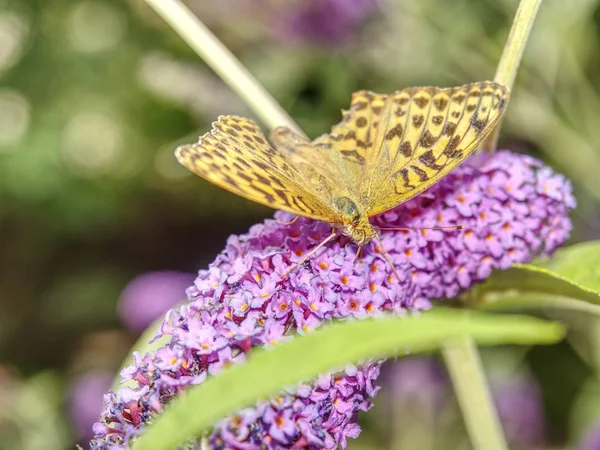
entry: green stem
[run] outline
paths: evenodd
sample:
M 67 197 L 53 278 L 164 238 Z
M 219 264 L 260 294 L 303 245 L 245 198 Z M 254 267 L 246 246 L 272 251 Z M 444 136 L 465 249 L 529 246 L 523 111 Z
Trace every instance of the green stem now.
M 450 375 L 472 445 L 475 450 L 507 450 L 508 448 L 504 438 L 502 428 L 490 394 L 476 346 L 472 338 L 465 337 L 447 343 L 442 349 L 442 354 Z
M 542 0 L 521 0 L 517 10 L 497 68 L 494 80 L 495 81 L 505 86 L 512 92 L 513 85 L 518 71 L 524 50 L 539 8 L 541 4 Z M 483 149 L 492 152 L 496 149 L 501 123 L 499 123 L 494 130 L 486 139 L 482 146 Z
M 289 115 L 255 78 L 188 8 L 178 0 L 145 0 L 190 46 L 249 106 L 260 119 L 271 129 L 280 126 L 286 126 L 300 134 L 304 134 Z
M 508 449 L 499 419 L 491 397 L 477 349 L 472 339 L 467 337 L 446 344 L 442 349 L 442 353 L 451 378 L 473 447 L 477 450 L 504 450 Z M 517 10 L 497 68 L 494 80 L 512 90 L 526 44 L 542 0 L 521 0 Z M 496 149 L 501 124 L 499 123 L 483 144 L 482 148 L 491 152 Z

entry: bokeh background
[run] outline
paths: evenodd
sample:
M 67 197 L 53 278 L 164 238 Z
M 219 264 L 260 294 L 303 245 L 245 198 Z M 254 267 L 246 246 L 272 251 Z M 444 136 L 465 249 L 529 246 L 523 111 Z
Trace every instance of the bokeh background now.
M 196 272 L 213 260 L 230 233 L 240 233 L 272 212 L 231 195 L 192 175 L 177 164 L 172 152 L 178 143 L 195 141 L 221 113 L 255 116 L 142 0 L 0 0 L 0 449 L 62 449 L 85 443 L 101 407 L 102 396 L 141 331 L 184 295 Z M 518 0 L 188 0 L 188 4 L 282 104 L 310 136 L 315 137 L 340 120 L 340 109 L 348 106 L 351 93 L 362 88 L 385 93 L 413 85 L 451 86 L 492 77 Z M 572 242 L 600 238 L 600 2 L 596 0 L 547 0 L 542 6 L 518 78 L 501 137 L 501 147 L 535 155 L 573 180 L 578 200 Z M 511 449 L 600 449 L 600 386 L 596 377 L 600 353 L 600 334 L 594 317 L 563 313 L 557 317 L 577 327 L 567 342 L 548 348 L 506 348 L 484 351 L 484 359 Z M 390 362 L 381 380 L 384 387 L 373 410 L 360 419 L 364 432 L 351 449 L 469 449 L 469 445 L 446 373 L 435 356 Z

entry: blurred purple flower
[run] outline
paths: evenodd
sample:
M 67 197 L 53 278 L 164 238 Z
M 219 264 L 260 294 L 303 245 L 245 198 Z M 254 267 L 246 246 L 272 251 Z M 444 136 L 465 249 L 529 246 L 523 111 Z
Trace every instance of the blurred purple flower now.
M 444 431 L 461 429 L 447 424 L 460 424 L 455 418 L 453 395 L 447 375 L 443 366 L 436 359 L 426 356 L 413 356 L 386 362 L 382 368 L 382 374 L 379 380 L 384 396 L 378 399 L 375 420 L 381 424 L 382 434 L 388 437 L 385 447 L 394 448 L 415 448 L 417 441 L 424 448 L 433 448 L 436 446 L 426 444 L 434 439 L 440 442 L 446 442 L 449 437 Z M 443 448 L 452 448 L 449 444 Z
M 128 283 L 121 295 L 118 306 L 119 315 L 123 323 L 132 331 L 138 333 L 142 332 L 154 321 L 177 303 L 185 299 L 185 290 L 194 280 L 194 274 L 172 271 L 156 271 L 146 273 L 138 276 Z
M 582 440 L 577 447 L 577 450 L 600 450 L 600 422 L 594 427 L 590 428 L 584 436 Z
M 398 281 L 375 242 L 364 247 L 361 258 L 355 262 L 356 246 L 343 236 L 330 243 L 315 257 L 282 279 L 282 274 L 330 233 L 329 224 L 301 218 L 290 226 L 271 219 L 252 227 L 246 235 L 230 237 L 224 250 L 207 270 L 202 270 L 188 292 L 189 303 L 169 312 L 158 334 L 172 336 L 165 350 L 143 356 L 135 354 L 135 365 L 122 370 L 123 381 L 134 380 L 137 387 L 107 393 L 102 421 L 94 425 L 93 449 L 108 448 L 110 444 L 125 446 L 138 434 L 150 417 L 161 411 L 166 403 L 189 385 L 203 382 L 207 374 L 215 373 L 226 364 L 243 361 L 253 347 L 274 345 L 299 333 L 307 333 L 333 319 L 376 316 L 388 312 L 404 314 L 409 310 L 428 308 L 430 298 L 452 297 L 487 277 L 492 270 L 531 260 L 537 253 L 549 254 L 569 237 L 570 223 L 566 216 L 575 203 L 568 180 L 553 174 L 552 196 L 536 188 L 542 164 L 533 158 L 502 151 L 478 156 L 414 199 L 371 220 L 376 227 L 430 227 L 434 225 L 464 225 L 464 231 L 439 232 L 432 230 L 381 233 L 384 246 L 402 278 Z M 212 448 L 323 448 L 346 447 L 346 439 L 358 436 L 357 414 L 370 408 L 371 400 L 379 388 L 374 384 L 382 361 L 366 361 L 360 368 L 348 365 L 343 373 L 321 375 L 312 386 L 302 385 L 217 423 L 210 439 Z M 282 221 L 291 219 L 289 214 L 278 212 L 275 217 Z
M 114 378 L 114 374 L 109 372 L 101 371 L 94 371 L 83 374 L 72 381 L 69 390 L 69 413 L 73 427 L 78 437 L 82 440 L 89 441 L 93 436 L 92 427 L 99 417 L 103 407 L 103 397 L 105 392 L 109 389 Z
M 433 411 L 440 412 L 451 394 L 446 372 L 441 364 L 431 357 L 410 357 L 399 360 L 390 361 L 383 366 L 380 381 L 387 394 L 384 401 L 388 408 L 400 407 L 405 408 L 413 415 L 416 409 L 433 407 Z
M 510 377 L 505 377 L 491 381 L 492 391 L 497 410 L 502 423 L 506 437 L 509 443 L 520 448 L 528 448 L 540 446 L 544 441 L 546 429 L 540 387 L 534 378 L 522 373 L 516 376 L 512 373 Z
M 329 46 L 334 46 L 348 43 L 355 36 L 358 29 L 371 15 L 377 4 L 377 0 L 305 0 L 290 2 L 280 14 L 279 21 L 276 31 L 281 37 L 294 41 L 309 42 L 320 45 Z
M 382 401 L 384 405 L 383 417 L 393 420 L 389 425 L 390 430 L 402 440 L 402 432 L 410 436 L 409 430 L 417 430 L 425 434 L 435 433 L 437 442 L 450 442 L 460 437 L 457 429 L 460 425 L 455 421 L 449 419 L 455 417 L 460 420 L 460 415 L 452 413 L 452 408 L 456 409 L 450 380 L 442 365 L 436 360 L 430 357 L 411 357 L 384 365 L 381 378 L 382 388 L 387 394 Z M 546 428 L 540 389 L 536 380 L 525 372 L 511 373 L 509 378 L 506 373 L 501 377 L 492 372 L 489 386 L 508 442 L 515 448 L 537 448 L 544 443 Z M 430 425 L 419 428 L 417 423 Z M 412 436 L 413 442 L 420 440 Z

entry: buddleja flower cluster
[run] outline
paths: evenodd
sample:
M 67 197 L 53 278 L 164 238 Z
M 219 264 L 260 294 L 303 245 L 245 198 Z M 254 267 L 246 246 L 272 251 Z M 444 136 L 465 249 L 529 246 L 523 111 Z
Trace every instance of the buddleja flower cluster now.
M 269 347 L 300 334 L 308 333 L 332 319 L 360 319 L 386 313 L 402 314 L 431 307 L 428 299 L 453 297 L 490 275 L 493 269 L 506 269 L 514 263 L 530 261 L 536 254 L 549 254 L 567 239 L 571 226 L 566 214 L 575 204 L 569 181 L 531 157 L 501 151 L 491 155 L 478 155 L 420 196 L 371 220 L 376 227 L 426 227 L 464 225 L 464 230 L 381 231 L 383 245 L 397 269 L 398 280 L 375 241 L 363 248 L 362 255 L 356 260 L 357 247 L 342 236 L 332 242 L 285 278 L 281 275 L 330 234 L 330 225 L 302 218 L 290 225 L 280 223 L 294 217 L 284 212 L 251 228 L 247 234 L 229 238 L 225 249 L 187 291 L 190 302 L 168 314 L 158 335 L 170 335 L 170 343 L 153 354 L 136 355 L 135 364 L 122 372 L 122 378 L 138 385 L 105 395 L 105 410 L 95 428 L 96 437 L 91 444 L 93 449 L 124 447 L 166 403 L 186 388 L 216 374 L 225 366 L 242 362 L 255 346 Z M 213 449 L 333 448 L 358 435 L 357 413 L 368 409 L 378 388 L 375 384 L 381 361 L 368 361 L 360 367 L 349 366 L 341 373 L 321 375 L 312 385 L 302 385 L 219 422 L 208 439 Z

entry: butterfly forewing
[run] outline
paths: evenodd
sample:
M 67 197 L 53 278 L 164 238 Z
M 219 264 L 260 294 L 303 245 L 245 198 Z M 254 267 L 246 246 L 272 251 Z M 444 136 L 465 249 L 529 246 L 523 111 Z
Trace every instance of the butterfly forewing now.
M 358 199 L 369 216 L 386 211 L 408 200 L 438 181 L 475 151 L 480 143 L 495 126 L 502 114 L 508 95 L 506 88 L 494 82 L 481 82 L 450 89 L 430 88 L 409 88 L 387 96 L 366 91 L 357 92 L 353 97 L 351 107 L 344 115 L 343 122 L 333 127 L 332 133 L 318 139 L 331 143 L 339 152 L 345 173 L 351 173 L 356 182 L 353 188 L 353 196 Z
M 287 156 L 274 149 L 269 143 L 256 124 L 251 120 L 234 116 L 221 116 L 213 125 L 213 129 L 201 137 L 198 143 L 180 146 L 176 151 L 176 157 L 180 163 L 194 173 L 219 186 L 245 198 L 270 207 L 284 210 L 323 221 L 334 222 L 338 220 L 328 203 L 328 199 L 319 194 L 293 165 Z
M 494 128 L 501 116 L 509 93 L 503 86 L 490 82 L 469 84 L 459 88 L 441 90 L 436 88 L 414 89 L 409 90 L 410 100 L 404 124 L 405 128 L 403 137 L 398 137 L 398 133 L 391 135 L 389 131 L 384 135 L 383 147 L 397 152 L 393 163 L 383 180 L 375 178 L 365 207 L 369 215 L 378 214 L 406 201 L 433 185 L 461 163 L 476 150 L 481 142 Z M 380 173 L 383 168 L 374 161 L 375 168 L 372 173 Z

